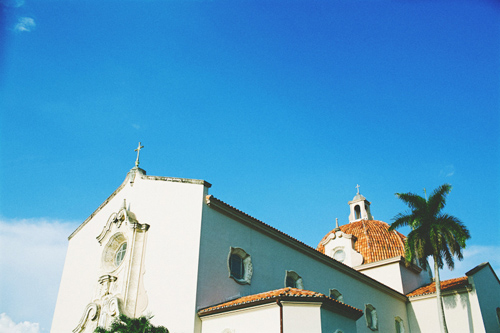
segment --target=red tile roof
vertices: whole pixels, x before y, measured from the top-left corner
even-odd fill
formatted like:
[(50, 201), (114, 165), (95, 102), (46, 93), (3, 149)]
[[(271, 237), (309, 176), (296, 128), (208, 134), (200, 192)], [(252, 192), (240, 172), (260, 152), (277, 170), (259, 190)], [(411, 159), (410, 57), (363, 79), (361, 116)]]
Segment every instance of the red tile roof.
[[(364, 259), (363, 265), (374, 262), (399, 256), (405, 257), (404, 245), (406, 238), (404, 235), (396, 231), (388, 231), (389, 225), (385, 222), (374, 220), (361, 220), (340, 226), (340, 230), (346, 234), (352, 234), (355, 238), (354, 249), (362, 255)], [(326, 234), (317, 246), (317, 250), (324, 253), (324, 246), (322, 243), (327, 239), (330, 234), (335, 233), (335, 229)]]
[[(467, 276), (463, 277), (452, 279), (441, 281), (441, 291), (447, 291), (457, 289), (461, 287), (469, 285)], [(429, 284), (419, 288), (406, 295), (409, 297), (419, 296), (427, 294), (431, 294), (436, 292), (436, 288), (435, 281)]]
[(337, 309), (348, 313), (352, 316), (359, 318), (362, 314), (363, 311), (329, 297), (321, 293), (300, 289), (287, 287), (285, 288), (274, 290), (252, 295), (241, 297), (234, 300), (203, 309), (198, 312), (199, 315), (207, 315), (213, 313), (223, 312), (254, 305), (274, 302), (278, 300), (320, 302), (325, 303)]

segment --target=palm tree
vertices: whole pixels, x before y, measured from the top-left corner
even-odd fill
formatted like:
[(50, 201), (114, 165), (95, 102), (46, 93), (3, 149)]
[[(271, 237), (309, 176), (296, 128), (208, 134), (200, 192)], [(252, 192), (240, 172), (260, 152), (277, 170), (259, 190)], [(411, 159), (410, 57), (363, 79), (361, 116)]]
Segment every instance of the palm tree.
[(466, 245), (466, 240), (470, 238), (469, 231), (459, 219), (455, 217), (442, 212), (446, 202), (446, 196), (453, 188), (448, 184), (443, 184), (436, 189), (428, 199), (412, 193), (396, 193), (397, 197), (407, 204), (410, 210), (395, 216), (389, 230), (409, 225), (413, 230), (408, 234), (405, 245), (405, 256), (407, 265), (416, 260), (425, 270), (428, 265), (427, 258), (432, 257), (434, 261), (434, 268), (439, 320), (442, 332), (448, 332), (446, 324), (441, 296), (441, 290), (439, 272), (445, 261), (450, 270), (454, 269), (454, 257), (456, 256), (459, 260), (463, 259), (462, 250)]
[(150, 322), (151, 316), (144, 316), (137, 318), (130, 318), (122, 314), (114, 320), (109, 330), (101, 327), (96, 328), (95, 333), (169, 333), (168, 329), (162, 326), (153, 326)]

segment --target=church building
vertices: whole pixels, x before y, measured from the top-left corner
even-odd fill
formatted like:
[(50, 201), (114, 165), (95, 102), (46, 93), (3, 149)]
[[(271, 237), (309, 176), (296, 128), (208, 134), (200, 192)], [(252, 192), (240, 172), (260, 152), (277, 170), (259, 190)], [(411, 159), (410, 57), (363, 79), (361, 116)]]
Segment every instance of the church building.
[[(336, 226), (319, 241), (317, 248), (313, 248), (209, 194), (211, 184), (203, 180), (150, 176), (141, 168), (137, 157), (136, 166), (130, 170), (122, 184), (70, 235), (67, 253), (51, 329), (51, 333), (92, 333), (97, 326), (108, 326), (120, 313), (133, 317), (153, 314), (152, 324), (166, 326), (171, 333), (258, 333), (438, 332), (439, 327), (435, 289), (431, 273), (415, 264), (406, 267), (404, 259), (404, 235), (396, 231), (388, 231), (389, 225), (372, 217), (370, 203), (359, 191), (349, 203), (349, 224)], [(471, 269), (465, 276), (442, 282), (442, 294), (449, 332), (500, 332), (500, 281), (488, 262)]]

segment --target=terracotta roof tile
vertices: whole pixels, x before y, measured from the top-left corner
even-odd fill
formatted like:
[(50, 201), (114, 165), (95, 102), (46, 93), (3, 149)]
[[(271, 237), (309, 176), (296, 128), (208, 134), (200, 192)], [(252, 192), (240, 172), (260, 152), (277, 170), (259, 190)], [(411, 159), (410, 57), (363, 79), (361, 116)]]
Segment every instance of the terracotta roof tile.
[[(445, 291), (450, 290), (457, 289), (460, 287), (468, 285), (468, 280), (467, 276), (463, 277), (457, 278), (441, 281), (441, 291)], [(427, 294), (436, 293), (436, 288), (435, 281), (429, 284), (419, 288), (406, 295), (409, 297), (419, 296)]]
[(234, 300), (206, 308), (199, 311), (198, 314), (200, 315), (234, 309), (234, 308), (238, 308), (255, 303), (267, 303), (264, 301), (272, 302), (285, 299), (288, 300), (309, 300), (313, 301), (316, 300), (324, 302), (332, 303), (346, 311), (353, 312), (361, 317), (362, 311), (358, 309), (327, 296), (321, 293), (300, 289), (287, 287), (285, 288), (269, 291), (252, 295), (241, 297)]
[[(404, 257), (404, 244), (406, 237), (402, 234), (396, 231), (388, 231), (389, 225), (385, 222), (374, 220), (361, 220), (340, 226), (340, 230), (346, 234), (352, 234), (355, 238), (354, 249), (362, 255), (364, 259), (363, 265), (365, 264), (400, 256)], [(326, 234), (317, 246), (317, 250), (324, 253), (324, 247), (322, 243), (327, 239), (330, 234), (335, 233), (335, 229)]]

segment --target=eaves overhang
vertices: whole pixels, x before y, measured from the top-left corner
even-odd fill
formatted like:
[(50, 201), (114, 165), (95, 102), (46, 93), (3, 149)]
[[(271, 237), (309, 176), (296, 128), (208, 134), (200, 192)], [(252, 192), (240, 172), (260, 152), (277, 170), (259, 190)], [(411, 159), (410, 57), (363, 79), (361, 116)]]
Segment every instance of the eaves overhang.
[(205, 308), (198, 311), (198, 316), (201, 317), (223, 313), (227, 313), (233, 311), (272, 303), (291, 304), (316, 304), (327, 310), (337, 313), (354, 320), (358, 319), (363, 315), (363, 311), (361, 310), (333, 299), (323, 294), (319, 293), (291, 288), (284, 288), (282, 289), (249, 296), (242, 297), (236, 300)]

